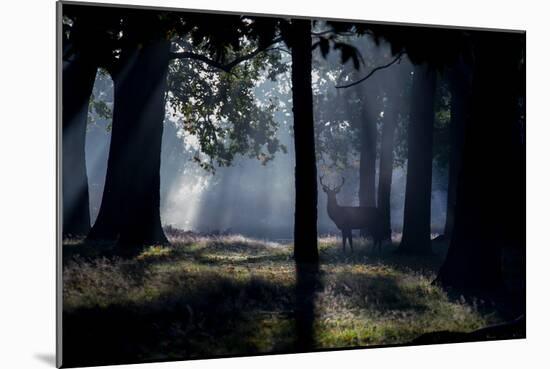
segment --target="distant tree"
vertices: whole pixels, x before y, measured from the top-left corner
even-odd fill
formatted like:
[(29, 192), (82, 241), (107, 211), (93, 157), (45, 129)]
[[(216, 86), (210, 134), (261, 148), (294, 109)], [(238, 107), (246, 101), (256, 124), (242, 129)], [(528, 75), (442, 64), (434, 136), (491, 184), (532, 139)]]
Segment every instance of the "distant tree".
[[(339, 169), (350, 168), (359, 163), (357, 170), (359, 177), (359, 203), (363, 206), (381, 206), (381, 201), (387, 204), (384, 215), (387, 220), (386, 228), (390, 228), (390, 198), (391, 176), (394, 164), (393, 156), (394, 146), (394, 131), (400, 118), (398, 102), (399, 98), (408, 87), (407, 78), (397, 71), (400, 65), (393, 62), (387, 45), (375, 44), (369, 35), (355, 35), (347, 38), (358, 48), (365, 66), (359, 70), (351, 70), (351, 68), (339, 68), (331, 63), (329, 71), (321, 74), (321, 78), (331, 78), (337, 82), (337, 94), (331, 94), (327, 91), (319, 100), (320, 119), (317, 130), (320, 137), (319, 155), (323, 158), (327, 156)], [(378, 146), (380, 149), (380, 177), (378, 189), (378, 201), (375, 201), (376, 189), (376, 163)], [(356, 81), (361, 77), (373, 73), (359, 85), (349, 81)], [(331, 75), (335, 73), (340, 76), (336, 79)], [(383, 136), (379, 145), (378, 135)], [(362, 234), (366, 235), (369, 230), (363, 230)], [(382, 67), (386, 65), (388, 69)]]
[(437, 71), (447, 65), (454, 63), (466, 45), (467, 35), (462, 30), (441, 30), (434, 33), (432, 29), (421, 27), (410, 28), (392, 27), (384, 25), (365, 25), (375, 37), (385, 39), (390, 43), (394, 54), (405, 53), (415, 66), (411, 96), (411, 102), (409, 120), (407, 150), (407, 177), (403, 233), (403, 237), (399, 250), (406, 253), (423, 254), (431, 252), (430, 240), (431, 228), (431, 196), (432, 174), (433, 134), (435, 107), (435, 94)]
[(391, 206), (390, 204), (393, 168), (396, 164), (394, 160), (394, 151), (396, 139), (395, 134), (400, 119), (405, 115), (406, 105), (405, 101), (409, 101), (406, 97), (408, 90), (408, 85), (409, 65), (400, 64), (392, 67), (391, 72), (384, 74), (386, 88), (383, 125), (381, 135), (378, 190), (377, 206), (382, 217), (382, 229), (391, 229)]
[[(373, 78), (368, 84), (362, 86), (365, 101), (360, 108), (362, 113), (360, 135), (360, 157), (359, 180), (359, 205), (367, 207), (376, 207), (376, 164), (377, 154), (378, 132), (377, 124), (380, 119), (380, 113), (383, 111), (382, 90), (380, 82), (377, 78)], [(364, 236), (368, 230), (363, 230)]]

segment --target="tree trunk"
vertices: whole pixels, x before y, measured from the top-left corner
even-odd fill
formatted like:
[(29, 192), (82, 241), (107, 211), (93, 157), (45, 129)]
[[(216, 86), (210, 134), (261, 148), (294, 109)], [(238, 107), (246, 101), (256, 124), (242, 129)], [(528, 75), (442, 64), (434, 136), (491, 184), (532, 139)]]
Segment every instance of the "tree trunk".
[(501, 253), (502, 247), (524, 248), (526, 231), (525, 202), (525, 146), (523, 126), (517, 114), (518, 100), (522, 86), (522, 72), (519, 67), (521, 55), (514, 54), (520, 49), (525, 36), (521, 34), (502, 35), (485, 32), (476, 35), (471, 119), (466, 122), (462, 169), (459, 174), (457, 189), (455, 224), (447, 256), (435, 282), (447, 287), (470, 290), (492, 291), (502, 285)]
[(392, 72), (386, 77), (384, 87), (385, 85), (387, 100), (384, 109), (384, 116), (380, 149), (379, 175), (377, 203), (380, 215), (382, 219), (381, 223), (382, 229), (391, 231), (391, 195), (392, 179), (394, 160), (394, 148), (395, 132), (398, 125), (398, 120), (403, 110), (403, 91), (406, 85), (407, 78), (411, 75), (409, 68), (402, 65), (392, 66)]
[(97, 70), (97, 66), (90, 56), (79, 53), (71, 56), (69, 60), (63, 62), (62, 81), (62, 184), (63, 236), (85, 236), (90, 230), (89, 196), (85, 157), (85, 144), (88, 108)]
[(457, 179), (462, 163), (462, 153), (464, 137), (464, 128), (470, 112), (468, 91), (470, 76), (466, 66), (462, 61), (454, 65), (449, 72), (448, 77), (451, 93), (450, 143), (449, 172), (448, 184), (446, 218), (444, 235), (449, 238), (452, 234), (454, 223)]
[(413, 81), (410, 120), (408, 135), (408, 153), (406, 191), (404, 214), (403, 236), (399, 251), (404, 253), (419, 254), (431, 253), (430, 237), (431, 231), (431, 208), (432, 162), (433, 128), (434, 120), (434, 101), (436, 77), (436, 71), (427, 64), (415, 66)]
[[(376, 207), (376, 146), (378, 137), (377, 122), (380, 106), (378, 99), (381, 89), (378, 80), (375, 78), (369, 82), (360, 93), (364, 94), (364, 100), (366, 101), (361, 108), (360, 137), (359, 188), (358, 194), (359, 200), (359, 205), (365, 207)], [(366, 237), (371, 234), (371, 230), (365, 228), (360, 231), (362, 237)]]
[(160, 213), (160, 160), (165, 104), (166, 80), (169, 60), (170, 42), (166, 40), (156, 40), (126, 52), (124, 65), (114, 78), (115, 89), (112, 134), (108, 163), (105, 188), (97, 220), (90, 233), (89, 239), (112, 240), (118, 239), (119, 245), (127, 247), (151, 244), (164, 244), (168, 242), (161, 226)]
[(294, 254), (296, 262), (318, 262), (317, 235), (317, 175), (315, 151), (313, 110), (311, 80), (311, 20), (295, 20), (291, 23), (291, 38), (290, 42), (292, 57), (292, 90), (294, 125), (295, 165), (295, 199)]
[(385, 114), (383, 124), (381, 142), (381, 149), (379, 167), (378, 204), (379, 212), (382, 218), (381, 224), (383, 230), (391, 229), (391, 207), (390, 203), (393, 167), (393, 160), (394, 136), (397, 125), (397, 121), (399, 114), (399, 96), (392, 91), (388, 96), (389, 102), (385, 109)]
[[(376, 207), (375, 190), (376, 168), (376, 156), (377, 130), (377, 121), (375, 103), (363, 107), (362, 119), (360, 133), (360, 157), (359, 190), (359, 202), (360, 206)], [(373, 101), (376, 97), (373, 94)]]

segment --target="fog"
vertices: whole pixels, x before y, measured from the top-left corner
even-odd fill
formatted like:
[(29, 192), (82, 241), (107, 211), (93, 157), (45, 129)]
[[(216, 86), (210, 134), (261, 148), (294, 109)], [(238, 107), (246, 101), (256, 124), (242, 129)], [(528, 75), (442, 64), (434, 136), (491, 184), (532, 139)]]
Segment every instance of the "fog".
[[(278, 152), (273, 160), (263, 165), (259, 160), (239, 156), (230, 167), (217, 168), (214, 174), (203, 170), (191, 159), (197, 148), (196, 138), (182, 131), (178, 116), (168, 105), (164, 127), (160, 173), (161, 181), (161, 218), (163, 225), (199, 232), (233, 232), (255, 237), (280, 240), (293, 239), (294, 189), (294, 158), (290, 93), (289, 87), (282, 88), (267, 80), (256, 87), (256, 98), (261, 101), (266, 89), (278, 88), (280, 107), (274, 117), (279, 125), (278, 134), (281, 143), (287, 146), (288, 152)], [(86, 139), (86, 160), (90, 197), (90, 209), (92, 224), (96, 218), (100, 207), (105, 178), (110, 138), (110, 120), (101, 118), (91, 108)], [(434, 160), (432, 199), (432, 232), (439, 233), (444, 228), (446, 207), (447, 170), (436, 165)], [(400, 163), (396, 160), (393, 175), (391, 198), (392, 229), (398, 232), (402, 230), (406, 172), (406, 159)], [(345, 104), (342, 93), (336, 91), (334, 81), (324, 78), (322, 73), (314, 71), (314, 94), (328, 97), (319, 99), (322, 103), (314, 106), (316, 117), (325, 117), (335, 103)], [(359, 205), (358, 194), (358, 169), (352, 166), (345, 169), (331, 170), (328, 181), (339, 181), (341, 175), (347, 179), (338, 197), (340, 205)], [(113, 84), (108, 76), (98, 73), (93, 92), (95, 101), (103, 102), (112, 110)], [(318, 228), (320, 234), (337, 233), (337, 229), (326, 213), (326, 196), (319, 188), (318, 203)], [(387, 46), (370, 43), (365, 47), (375, 59), (388, 52)], [(345, 154), (356, 162), (358, 157), (350, 142)], [(393, 69), (389, 68), (376, 76), (382, 85)], [(320, 60), (316, 61), (329, 67), (338, 64), (334, 56), (326, 61)], [(387, 114), (383, 107), (374, 113), (381, 118)], [(404, 138), (403, 127), (398, 126), (396, 136)], [(327, 161), (323, 160), (318, 163), (320, 174)], [(346, 124), (346, 120), (339, 117), (338, 125)], [(289, 75), (281, 77), (288, 85)], [(359, 85), (358, 90), (366, 91), (366, 87)], [(357, 75), (367, 74), (363, 69)], [(379, 131), (383, 122), (382, 118), (379, 123)], [(365, 109), (375, 109), (367, 105)], [(404, 79), (403, 87), (408, 83)], [(402, 64), (409, 63), (405, 59)]]

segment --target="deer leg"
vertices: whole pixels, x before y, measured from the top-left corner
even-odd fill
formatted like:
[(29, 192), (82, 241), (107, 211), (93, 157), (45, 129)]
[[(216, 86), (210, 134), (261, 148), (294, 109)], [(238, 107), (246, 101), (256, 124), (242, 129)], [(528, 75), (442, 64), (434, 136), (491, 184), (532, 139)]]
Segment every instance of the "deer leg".
[(344, 230), (342, 230), (342, 241), (343, 251), (345, 254), (346, 238), (346, 231)]
[(348, 230), (348, 236), (350, 247), (351, 252), (353, 252), (352, 234), (352, 231), (350, 230)]

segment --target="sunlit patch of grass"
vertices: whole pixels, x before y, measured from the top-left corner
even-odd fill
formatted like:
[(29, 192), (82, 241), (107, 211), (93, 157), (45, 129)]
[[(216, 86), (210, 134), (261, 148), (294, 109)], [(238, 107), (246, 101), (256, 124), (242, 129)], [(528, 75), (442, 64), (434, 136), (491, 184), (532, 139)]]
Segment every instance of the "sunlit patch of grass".
[[(82, 331), (96, 345), (112, 348), (114, 355), (124, 355), (114, 349), (119, 345), (136, 347), (142, 359), (176, 359), (223, 355), (262, 353), (273, 351), (292, 351), (295, 343), (296, 272), (292, 254), (292, 246), (231, 235), (211, 237), (195, 236), (175, 238), (170, 246), (151, 246), (133, 258), (105, 257), (79, 257), (77, 250), (87, 247), (78, 243), (66, 245), (71, 251), (64, 260), (63, 281), (64, 310), (68, 315), (68, 338), (80, 343)], [(320, 288), (314, 294), (314, 348), (327, 348), (405, 343), (426, 332), (439, 331), (471, 331), (499, 321), (498, 315), (487, 315), (468, 303), (450, 299), (445, 292), (431, 283), (441, 260), (438, 256), (417, 259), (394, 254), (395, 244), (386, 244), (382, 256), (373, 251), (370, 242), (363, 240), (354, 241), (354, 253), (343, 254), (339, 237), (326, 237), (319, 240), (321, 260)], [(130, 325), (132, 334), (126, 333)]]
[(452, 302), (439, 287), (431, 285), (432, 278), (419, 274), (401, 272), (391, 268), (362, 266), (346, 271), (340, 270), (326, 278), (324, 290), (319, 294), (317, 304), (317, 320), (316, 327), (318, 347), (339, 347), (406, 343), (423, 333), (442, 330), (468, 332), (487, 325), (493, 320), (491, 316), (484, 316), (474, 308), (464, 302)]
[(156, 259), (160, 259), (167, 258), (171, 255), (172, 251), (172, 249), (171, 248), (159, 245), (155, 245), (149, 247), (139, 254), (136, 258), (137, 260)]

